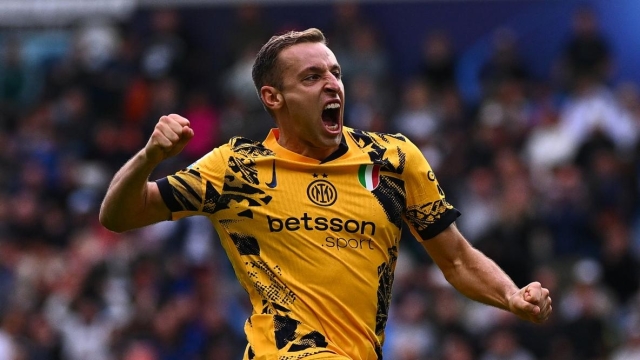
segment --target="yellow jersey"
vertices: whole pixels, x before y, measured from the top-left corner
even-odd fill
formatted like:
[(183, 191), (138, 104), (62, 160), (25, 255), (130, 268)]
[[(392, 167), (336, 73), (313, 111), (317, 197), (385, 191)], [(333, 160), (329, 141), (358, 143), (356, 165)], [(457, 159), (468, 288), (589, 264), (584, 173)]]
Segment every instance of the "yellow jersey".
[(418, 148), (402, 135), (372, 133), (345, 127), (339, 150), (322, 162), (291, 152), (278, 144), (278, 129), (273, 129), (262, 143), (242, 138), (233, 138), (228, 144), (218, 147), (187, 168), (157, 181), (163, 199), (172, 213), (173, 220), (192, 215), (206, 215), (217, 231), (239, 281), (249, 295), (253, 311), (245, 326), (248, 343), (244, 359), (277, 360), (318, 359), (340, 356), (356, 360), (382, 359), (382, 348), (402, 225), (406, 223), (418, 241), (428, 240), (446, 228), (459, 216), (459, 212), (449, 204), (428, 163)]

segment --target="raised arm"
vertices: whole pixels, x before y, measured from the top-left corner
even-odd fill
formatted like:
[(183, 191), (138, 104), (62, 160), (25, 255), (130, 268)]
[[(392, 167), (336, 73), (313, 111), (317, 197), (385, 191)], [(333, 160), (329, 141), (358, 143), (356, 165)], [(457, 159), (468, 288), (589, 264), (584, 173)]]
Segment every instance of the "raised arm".
[(533, 282), (523, 288), (519, 289), (505, 272), (493, 261), (476, 249), (472, 247), (453, 224), (433, 238), (423, 242), (423, 245), (433, 260), (442, 271), (448, 282), (464, 295), (471, 299), (509, 311), (521, 318), (536, 323), (541, 323), (547, 320), (552, 310), (552, 302), (547, 289), (542, 287), (540, 283)]
[(148, 180), (151, 173), (156, 166), (164, 160), (179, 153), (194, 135), (188, 120), (176, 114), (160, 117), (146, 146), (130, 159), (115, 175), (110, 184), (101, 206), (99, 218), (102, 225), (108, 229), (117, 232), (121, 232), (141, 227), (169, 219), (171, 213), (162, 199), (156, 183)]

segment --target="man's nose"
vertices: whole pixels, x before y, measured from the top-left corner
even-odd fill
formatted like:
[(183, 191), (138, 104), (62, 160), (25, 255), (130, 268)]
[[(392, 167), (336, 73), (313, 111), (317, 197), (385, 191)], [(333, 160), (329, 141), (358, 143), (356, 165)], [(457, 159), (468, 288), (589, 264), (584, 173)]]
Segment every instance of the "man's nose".
[(339, 80), (332, 74), (331, 74), (327, 76), (327, 79), (325, 85), (325, 90), (331, 92), (338, 92), (340, 88)]

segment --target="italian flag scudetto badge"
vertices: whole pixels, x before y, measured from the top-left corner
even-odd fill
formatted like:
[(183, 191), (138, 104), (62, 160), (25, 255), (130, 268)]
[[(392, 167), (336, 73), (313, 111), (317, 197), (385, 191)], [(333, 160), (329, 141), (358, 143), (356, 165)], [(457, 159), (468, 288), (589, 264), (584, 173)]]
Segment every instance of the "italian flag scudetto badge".
[(375, 189), (379, 183), (379, 177), (380, 165), (371, 164), (369, 165), (362, 165), (359, 167), (358, 176), (360, 184), (368, 190), (370, 191)]

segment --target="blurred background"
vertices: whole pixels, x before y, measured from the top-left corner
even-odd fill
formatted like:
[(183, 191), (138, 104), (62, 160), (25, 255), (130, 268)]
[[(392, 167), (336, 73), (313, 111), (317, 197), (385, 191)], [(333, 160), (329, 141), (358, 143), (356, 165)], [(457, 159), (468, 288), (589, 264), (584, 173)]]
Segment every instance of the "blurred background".
[(98, 224), (98, 208), (112, 175), (144, 145), (160, 115), (176, 112), (190, 119), (196, 135), (184, 152), (156, 169), (153, 179), (177, 171), (236, 134), (261, 140), (273, 124), (260, 105), (249, 72), (257, 50), (273, 33), (316, 26), (324, 31), (343, 68), (347, 96), (346, 125), (366, 130), (405, 133), (421, 148), (434, 169), (449, 201), (463, 212), (457, 224), (472, 243), (496, 261), (520, 287), (536, 279), (551, 290), (555, 313), (545, 325), (535, 326), (518, 320), (508, 313), (465, 300), (447, 284), (418, 243), (406, 231), (396, 275), (384, 354), (387, 360), (419, 360), (640, 359), (640, 35), (640, 2), (634, 0), (552, 1), (533, 0), (369, 1), (75, 0), (0, 0), (0, 360), (107, 360), (240, 359), (245, 345), (243, 324), (251, 310), (210, 225), (205, 218), (191, 218), (121, 234), (110, 233)]

